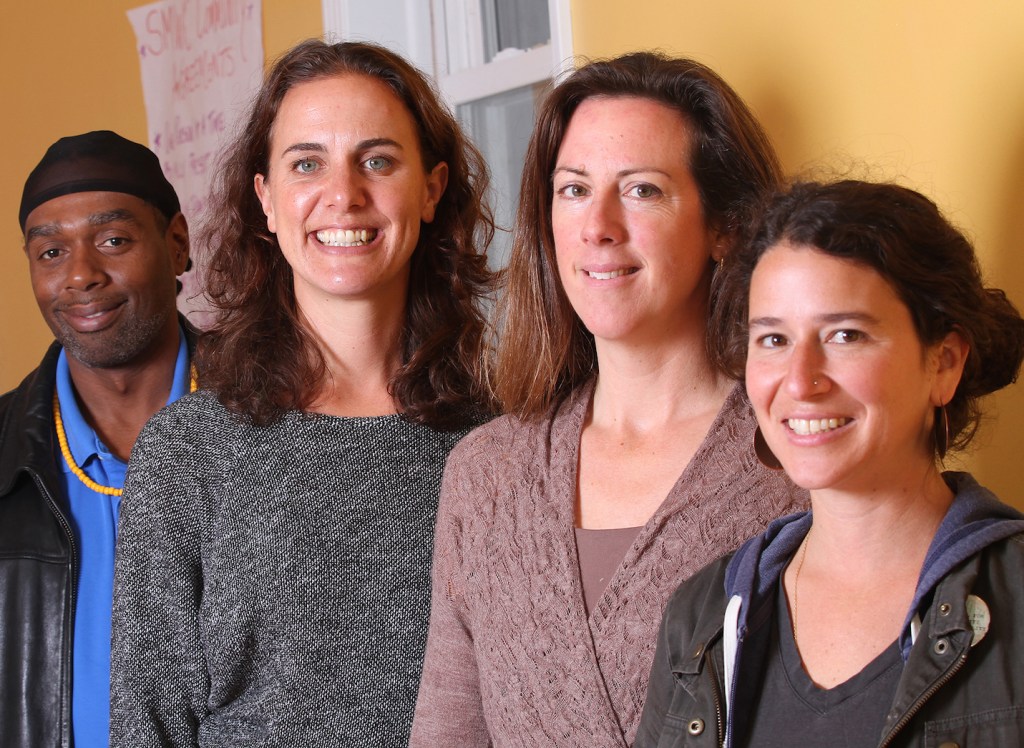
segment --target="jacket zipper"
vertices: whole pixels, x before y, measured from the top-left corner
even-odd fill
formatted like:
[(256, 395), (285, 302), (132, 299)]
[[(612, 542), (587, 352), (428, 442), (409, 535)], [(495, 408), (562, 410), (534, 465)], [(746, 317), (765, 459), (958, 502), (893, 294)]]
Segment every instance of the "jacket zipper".
[[(40, 492), (45, 498), (55, 516), (62, 527), (68, 540), (71, 556), (70, 601), (70, 608), (68, 614), (68, 624), (73, 626), (74, 614), (77, 603), (77, 587), (78, 567), (77, 548), (71, 526), (36, 472), (32, 471), (33, 480)], [(66, 664), (70, 673), (70, 663)], [(70, 659), (70, 646), (67, 654)]]
[(924, 704), (928, 700), (954, 677), (965, 664), (969, 653), (965, 651), (943, 677), (923, 693), (911, 706), (882, 743), (880, 743), (879, 748), (885, 748), (891, 744), (897, 735), (916, 715)]
[(46, 499), (48, 504), (61, 525), (69, 542), (71, 553), (72, 578), (71, 593), (72, 611), (76, 602), (77, 572), (78, 564), (76, 544), (71, 526), (37, 474), (33, 470), (32, 474), (33, 480), (40, 492)]
[(723, 713), (721, 702), (721, 696), (719, 686), (719, 675), (716, 668), (711, 647), (708, 647), (705, 653), (707, 664), (711, 674), (712, 692), (713, 693), (716, 716), (718, 743), (719, 748), (724, 748), (725, 744), (725, 737)]

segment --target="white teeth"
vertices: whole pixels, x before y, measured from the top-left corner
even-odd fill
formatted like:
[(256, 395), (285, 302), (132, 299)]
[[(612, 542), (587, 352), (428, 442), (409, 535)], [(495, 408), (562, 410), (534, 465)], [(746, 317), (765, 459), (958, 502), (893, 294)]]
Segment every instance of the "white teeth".
[(597, 280), (608, 280), (634, 272), (634, 269), (620, 269), (615, 271), (603, 272), (598, 272), (583, 270), (590, 277)]
[(316, 236), (319, 241), (325, 245), (342, 247), (361, 246), (373, 240), (377, 236), (377, 231), (372, 229), (350, 230), (339, 229), (337, 230), (323, 230), (316, 232)]
[(787, 419), (787, 426), (795, 433), (799, 435), (810, 435), (832, 430), (840, 427), (846, 425), (849, 419), (845, 418), (802, 419)]

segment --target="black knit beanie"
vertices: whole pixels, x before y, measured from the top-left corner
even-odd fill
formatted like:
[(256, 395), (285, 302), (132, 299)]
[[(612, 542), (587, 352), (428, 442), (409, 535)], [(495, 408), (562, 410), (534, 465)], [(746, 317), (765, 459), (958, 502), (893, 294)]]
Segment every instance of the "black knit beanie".
[(29, 176), (25, 184), (19, 211), (19, 222), (23, 233), (28, 215), (38, 206), (54, 198), (79, 192), (106, 191), (125, 193), (138, 197), (152, 204), (170, 220), (181, 210), (175, 190), (163, 174), (158, 157), (148, 148), (110, 131), (94, 131), (84, 134), (61, 138), (49, 148), (42, 159)]

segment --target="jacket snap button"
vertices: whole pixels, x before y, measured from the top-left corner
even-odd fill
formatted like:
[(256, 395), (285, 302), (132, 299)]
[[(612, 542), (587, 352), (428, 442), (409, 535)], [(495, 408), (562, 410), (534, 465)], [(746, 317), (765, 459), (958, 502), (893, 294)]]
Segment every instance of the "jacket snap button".
[[(947, 603), (942, 603), (939, 607), (939, 611), (941, 615), (945, 616), (949, 614), (951, 610), (951, 605)], [(946, 748), (951, 748), (952, 744), (948, 744), (943, 747)]]
[(690, 721), (687, 727), (689, 734), (696, 736), (702, 734), (706, 725), (702, 719), (697, 718)]
[(939, 748), (960, 748), (959, 742), (951, 741), (940, 743)]
[(948, 639), (943, 638), (939, 638), (935, 643), (933, 649), (936, 654), (941, 655), (945, 654), (949, 647)]

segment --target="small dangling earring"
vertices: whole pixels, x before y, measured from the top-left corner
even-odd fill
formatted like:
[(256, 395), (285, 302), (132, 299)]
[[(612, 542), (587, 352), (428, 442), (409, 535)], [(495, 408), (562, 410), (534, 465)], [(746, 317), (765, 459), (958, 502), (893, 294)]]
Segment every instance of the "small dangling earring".
[(937, 408), (940, 412), (941, 416), (942, 428), (938, 427), (939, 414), (936, 415), (935, 433), (936, 451), (940, 459), (943, 459), (949, 447), (949, 424), (947, 412), (944, 404)]
[(775, 470), (781, 470), (783, 466), (776, 456), (772, 451), (767, 443), (759, 426), (756, 426), (753, 437), (753, 446), (754, 452), (759, 462), (768, 469)]

